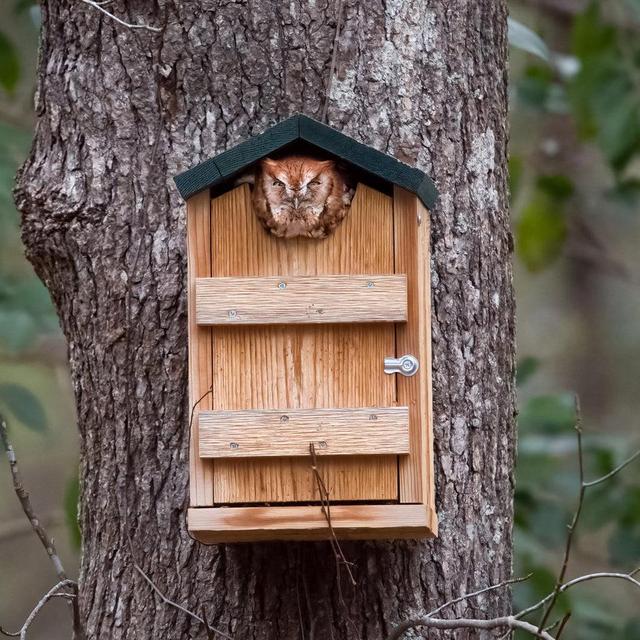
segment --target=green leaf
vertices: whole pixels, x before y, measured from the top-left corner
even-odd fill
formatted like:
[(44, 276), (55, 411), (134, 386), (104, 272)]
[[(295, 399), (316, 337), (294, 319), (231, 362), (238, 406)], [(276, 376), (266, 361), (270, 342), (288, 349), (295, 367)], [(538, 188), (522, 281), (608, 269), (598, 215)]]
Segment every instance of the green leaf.
[(80, 549), (81, 545), (81, 532), (78, 520), (78, 508), (80, 496), (78, 473), (68, 480), (64, 496), (64, 509), (65, 517), (72, 545), (75, 549)]
[(16, 0), (14, 4), (14, 11), (18, 14), (22, 13), (30, 9), (37, 4), (35, 0)]
[(17, 353), (29, 346), (38, 333), (37, 324), (31, 315), (24, 310), (7, 308), (9, 309), (0, 309), (0, 347), (6, 347), (10, 352)]
[(547, 45), (541, 37), (531, 29), (522, 23), (510, 17), (508, 19), (508, 38), (510, 45), (532, 54), (542, 59), (546, 62), (551, 63), (552, 59), (551, 53)]
[(551, 264), (560, 254), (564, 245), (567, 233), (566, 221), (562, 208), (557, 201), (543, 192), (539, 192), (524, 209), (516, 225), (516, 250), (519, 257), (528, 269), (533, 272), (539, 271)]
[(20, 67), (18, 57), (15, 48), (9, 39), (0, 31), (0, 84), (9, 94), (13, 93), (19, 79), (20, 71)]
[(0, 401), (10, 410), (14, 417), (30, 429), (36, 432), (42, 432), (46, 431), (46, 418), (44, 410), (38, 398), (28, 389), (20, 385), (9, 383), (0, 384)]
[(591, 2), (587, 10), (578, 15), (574, 22), (571, 41), (572, 41), (572, 50), (580, 58), (586, 58), (593, 57), (609, 50), (615, 45), (616, 35), (614, 27), (604, 24), (601, 19), (599, 5), (597, 2)]
[(574, 186), (572, 181), (567, 176), (560, 174), (553, 174), (551, 175), (542, 175), (537, 178), (536, 185), (539, 189), (556, 200), (562, 201), (568, 199), (574, 192)]
[(571, 430), (575, 424), (576, 420), (574, 397), (570, 394), (565, 394), (537, 396), (526, 402), (519, 416), (518, 425), (520, 430), (529, 433), (558, 434)]
[(537, 109), (546, 109), (549, 102), (554, 82), (554, 76), (552, 71), (547, 67), (539, 65), (529, 65), (517, 82), (518, 99), (525, 105)]
[(521, 358), (517, 365), (516, 379), (517, 385), (522, 385), (533, 376), (538, 369), (540, 364), (540, 360), (532, 356), (527, 356), (522, 358)]
[(569, 85), (569, 92), (579, 131), (583, 137), (595, 139), (615, 173), (620, 174), (640, 152), (640, 95), (637, 89), (637, 79), (638, 68), (637, 51), (631, 41), (623, 50), (621, 40), (630, 36), (603, 21), (597, 3), (593, 3), (576, 21), (573, 33), (573, 49), (580, 58), (580, 69)]

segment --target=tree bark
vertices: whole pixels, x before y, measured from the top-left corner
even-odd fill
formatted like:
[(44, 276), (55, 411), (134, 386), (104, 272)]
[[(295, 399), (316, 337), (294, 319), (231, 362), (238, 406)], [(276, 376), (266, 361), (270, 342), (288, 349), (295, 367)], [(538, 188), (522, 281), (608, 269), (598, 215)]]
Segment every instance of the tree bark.
[[(317, 3), (258, 0), (242, 2), (159, 0), (155, 3), (117, 0), (106, 7), (119, 17), (160, 27), (161, 33), (125, 28), (86, 3), (44, 1), (37, 97), (37, 130), (32, 151), (18, 177), (16, 191), (28, 257), (52, 294), (68, 344), (81, 442), (81, 525), (83, 533), (80, 603), (85, 632), (88, 638), (204, 638), (202, 626), (159, 601), (131, 564), (129, 536), (138, 561), (166, 596), (200, 613), (205, 607), (210, 622), (236, 638), (381, 639), (397, 622), (469, 590), (503, 580), (510, 575), (514, 446), (514, 309), (510, 257), (512, 247), (506, 197), (506, 9), (504, 0), (478, 0)], [(429, 542), (356, 542), (343, 545), (347, 557), (356, 563), (357, 588), (337, 587), (335, 559), (327, 543), (282, 543), (205, 547), (193, 542), (186, 533), (188, 431), (185, 272), (185, 208), (172, 184), (172, 176), (298, 111), (319, 118), (324, 102), (340, 5), (345, 13), (328, 103), (328, 124), (426, 171), (435, 178), (442, 196), (433, 213), (433, 338), (435, 445), (440, 538)], [(508, 614), (510, 594), (496, 592), (454, 608), (450, 615), (489, 616)], [(429, 631), (428, 637), (479, 638), (478, 632)]]

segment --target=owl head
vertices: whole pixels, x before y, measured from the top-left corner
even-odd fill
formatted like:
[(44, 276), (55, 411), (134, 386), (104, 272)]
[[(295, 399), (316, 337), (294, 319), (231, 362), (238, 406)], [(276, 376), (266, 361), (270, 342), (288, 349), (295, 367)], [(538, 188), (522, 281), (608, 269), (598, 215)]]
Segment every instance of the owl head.
[(335, 164), (333, 160), (317, 160), (312, 158), (300, 156), (292, 156), (279, 160), (267, 158), (262, 160), (260, 164), (260, 178), (262, 182), (262, 188), (275, 216), (282, 214), (294, 215), (298, 212), (303, 212), (305, 216), (312, 215), (320, 215), (331, 191), (334, 182)]

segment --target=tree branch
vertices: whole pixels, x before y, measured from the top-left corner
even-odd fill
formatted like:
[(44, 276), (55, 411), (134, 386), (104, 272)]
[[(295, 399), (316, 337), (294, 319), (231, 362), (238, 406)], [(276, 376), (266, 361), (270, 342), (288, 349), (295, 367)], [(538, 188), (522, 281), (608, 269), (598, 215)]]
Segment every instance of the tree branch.
[(132, 542), (129, 536), (128, 541), (130, 550), (131, 560), (134, 568), (151, 588), (160, 598), (164, 603), (182, 612), (193, 619), (204, 625), (208, 635), (212, 632), (228, 640), (234, 640), (231, 636), (209, 625), (206, 620), (188, 609), (166, 597), (136, 561)]
[(14, 449), (8, 438), (8, 433), (6, 421), (2, 415), (0, 415), (0, 438), (8, 459), (13, 483), (13, 487), (24, 512), (30, 523), (33, 530), (41, 542), (50, 559), (53, 564), (57, 575), (60, 581), (67, 580), (67, 576), (53, 540), (46, 532), (32, 505), (29, 494), (24, 487), (18, 468), (18, 464)]
[(524, 577), (513, 578), (501, 582), (458, 597), (441, 605), (427, 614), (426, 617), (431, 617), (448, 607), (463, 601), (491, 591), (499, 589), (512, 584), (523, 582), (531, 578), (533, 574), (532, 573)]
[(604, 482), (612, 478), (630, 464), (640, 457), (640, 450), (638, 450), (628, 458), (616, 467), (610, 472), (601, 477), (587, 482), (583, 482), (583, 486), (586, 488), (592, 487)]
[[(560, 588), (559, 594), (574, 586), (581, 583), (597, 579), (607, 578), (624, 580), (629, 582), (640, 589), (640, 582), (633, 577), (638, 570), (629, 573), (601, 572), (583, 575), (578, 577), (563, 584)], [(537, 603), (515, 614), (515, 618), (521, 618), (539, 609), (543, 606), (553, 597), (553, 593), (550, 593)]]
[(100, 11), (118, 23), (130, 29), (144, 29), (153, 32), (160, 32), (161, 28), (154, 27), (143, 23), (135, 24), (124, 21), (105, 9), (103, 5), (108, 4), (108, 2), (98, 2), (94, 0), (79, 0), (82, 2)]
[(60, 593), (60, 590), (68, 587), (76, 591), (77, 586), (75, 582), (68, 579), (66, 579), (59, 582), (44, 595), (35, 606), (18, 632), (8, 632), (0, 626), (0, 633), (9, 637), (18, 637), (22, 640), (25, 640), (28, 629), (33, 622), (40, 611), (48, 601), (56, 597), (63, 597), (75, 601), (77, 597), (76, 593)]
[[(599, 484), (613, 477), (634, 461), (640, 457), (640, 450), (633, 454), (610, 472), (601, 477), (591, 481), (585, 481), (584, 464), (584, 455), (582, 439), (582, 417), (579, 399), (576, 395), (575, 400), (576, 421), (575, 428), (577, 437), (580, 487), (576, 508), (571, 522), (568, 526), (568, 531), (562, 563), (553, 591), (535, 604), (511, 616), (484, 620), (472, 619), (443, 620), (432, 617), (445, 608), (470, 598), (528, 579), (530, 576), (508, 580), (459, 597), (443, 604), (423, 617), (411, 619), (396, 626), (387, 640), (397, 640), (409, 629), (419, 626), (423, 626), (441, 629), (470, 628), (481, 629), (490, 629), (504, 627), (508, 628), (507, 634), (500, 636), (500, 640), (508, 638), (515, 629), (527, 632), (534, 637), (543, 638), (547, 640), (558, 640), (565, 629), (571, 615), (571, 611), (551, 625), (544, 627), (560, 594), (576, 585), (587, 581), (607, 578), (625, 580), (640, 589), (640, 581), (634, 577), (640, 572), (640, 567), (629, 573), (602, 572), (583, 575), (569, 581), (564, 582), (574, 538), (575, 531), (583, 508), (586, 489)], [(545, 607), (541, 620), (537, 625), (529, 624), (523, 627), (516, 623), (526, 616), (542, 608)], [(557, 627), (558, 630), (554, 639), (550, 632)]]
[(79, 640), (85, 637), (81, 627), (77, 597), (77, 583), (68, 579), (61, 560), (57, 552), (54, 541), (46, 531), (32, 506), (29, 494), (24, 487), (19, 471), (16, 454), (9, 440), (6, 420), (0, 413), (0, 438), (8, 459), (13, 483), (13, 487), (24, 512), (30, 523), (33, 530), (39, 539), (51, 561), (61, 584), (65, 583), (72, 588), (76, 597), (72, 601), (72, 611), (74, 635)]
[(543, 629), (556, 603), (562, 588), (567, 569), (574, 538), (574, 534), (584, 505), (584, 499), (586, 490), (584, 476), (584, 457), (582, 443), (582, 419), (580, 403), (577, 394), (574, 399), (576, 416), (575, 430), (577, 435), (578, 449), (579, 474), (580, 486), (578, 497), (578, 502), (571, 522), (569, 525), (562, 564), (552, 593), (550, 598), (549, 603), (544, 612), (538, 626), (539, 632)]
[(544, 640), (555, 640), (549, 633), (543, 630), (539, 630), (536, 626), (518, 619), (514, 616), (506, 616), (490, 619), (473, 619), (469, 618), (451, 619), (442, 619), (426, 617), (410, 619), (396, 627), (387, 640), (399, 640), (404, 633), (408, 630), (417, 627), (424, 627), (436, 629), (458, 629), (465, 628), (469, 629), (488, 630), (504, 628), (511, 630), (519, 630), (524, 631), (535, 637)]

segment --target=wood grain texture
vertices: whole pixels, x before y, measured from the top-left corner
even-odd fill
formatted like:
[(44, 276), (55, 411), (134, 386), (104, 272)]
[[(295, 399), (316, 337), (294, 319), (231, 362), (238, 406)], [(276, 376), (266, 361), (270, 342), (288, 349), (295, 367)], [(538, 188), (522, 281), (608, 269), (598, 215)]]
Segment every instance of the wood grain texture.
[(406, 273), (408, 286), (408, 322), (402, 325), (396, 325), (396, 349), (399, 354), (410, 353), (417, 357), (421, 365), (417, 374), (411, 377), (396, 376), (398, 401), (409, 406), (410, 455), (399, 461), (399, 479), (400, 501), (406, 503), (426, 503), (433, 506), (434, 500), (431, 389), (431, 302), (430, 279), (430, 226), (429, 213), (413, 194), (396, 187), (394, 191), (395, 259), (395, 271)]
[(406, 278), (402, 275), (391, 276), (370, 274), (363, 276), (337, 275), (313, 276), (235, 277), (201, 278), (196, 281), (196, 314), (198, 325), (230, 325), (335, 323), (402, 322), (407, 319), (407, 295)]
[[(214, 331), (214, 388), (212, 410), (394, 406), (396, 402), (395, 381), (383, 372), (383, 356), (395, 354), (395, 328), (386, 324), (361, 324), (357, 325), (321, 325), (229, 327), (216, 327)], [(244, 185), (215, 199), (212, 205), (212, 276), (291, 276), (393, 274), (392, 199), (360, 184), (349, 213), (333, 235), (325, 240), (279, 239), (265, 233), (252, 212), (248, 187)], [(309, 461), (298, 457), (257, 460), (217, 460), (215, 468), (216, 503), (291, 502), (317, 500), (318, 496)], [(319, 459), (319, 467), (331, 492), (331, 500), (392, 500), (398, 497), (397, 456), (359, 457)]]
[[(210, 197), (207, 191), (194, 196), (187, 201), (187, 248), (188, 256), (187, 279), (188, 301), (188, 347), (189, 369), (189, 411), (187, 415), (191, 418), (191, 409), (212, 385), (212, 337), (210, 327), (199, 327), (196, 322), (195, 296), (196, 278), (210, 276), (211, 270)], [(199, 411), (211, 408), (211, 397), (207, 396), (200, 401), (194, 412), (191, 428), (189, 456), (190, 482), (190, 505), (195, 506), (211, 506), (213, 502), (213, 461), (201, 459), (198, 448), (199, 438)]]
[[(273, 540), (322, 540), (331, 538), (327, 523), (320, 506), (307, 505), (303, 506), (236, 507), (189, 509), (188, 524), (190, 533), (199, 540), (206, 543), (260, 541)], [(331, 510), (332, 525), (337, 537), (344, 539), (395, 538), (421, 538), (433, 536), (432, 523), (435, 514), (421, 505), (388, 504), (384, 505), (332, 505)]]
[(202, 458), (237, 458), (299, 456), (308, 457), (310, 453), (310, 443), (314, 444), (318, 456), (404, 454), (409, 452), (408, 425), (408, 407), (387, 407), (368, 409), (361, 408), (218, 411), (201, 412), (199, 430), (199, 451)]

